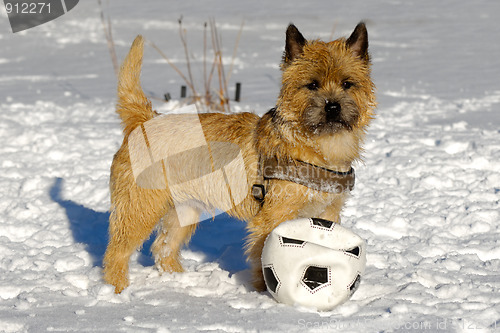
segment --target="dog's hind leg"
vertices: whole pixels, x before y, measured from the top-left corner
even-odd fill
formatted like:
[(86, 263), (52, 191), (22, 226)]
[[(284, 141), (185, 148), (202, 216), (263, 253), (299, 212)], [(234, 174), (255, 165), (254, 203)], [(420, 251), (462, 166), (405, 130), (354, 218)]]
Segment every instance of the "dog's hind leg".
[[(159, 196), (145, 196), (138, 202), (123, 200), (116, 200), (111, 210), (109, 230), (110, 237), (109, 242), (104, 259), (104, 277), (105, 281), (115, 286), (115, 293), (119, 293), (129, 285), (128, 275), (129, 263), (130, 257), (134, 251), (141, 247), (143, 243), (149, 236), (165, 211), (162, 207), (161, 202), (162, 198)], [(157, 204), (153, 206), (153, 202)]]
[(200, 210), (194, 207), (183, 205), (171, 209), (163, 218), (155, 241), (152, 246), (152, 250), (156, 264), (161, 271), (172, 272), (182, 272), (183, 269), (179, 259), (179, 255), (183, 245), (188, 243), (196, 228), (197, 223), (199, 222)]

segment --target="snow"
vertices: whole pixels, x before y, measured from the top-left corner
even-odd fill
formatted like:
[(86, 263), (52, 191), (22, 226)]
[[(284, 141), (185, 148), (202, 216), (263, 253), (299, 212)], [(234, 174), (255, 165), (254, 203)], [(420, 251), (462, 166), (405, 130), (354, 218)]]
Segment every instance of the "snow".
[[(487, 0), (469, 1), (394, 0), (329, 2), (321, 1), (263, 1), (241, 2), (224, 0), (168, 2), (104, 1), (104, 12), (111, 18), (118, 56), (122, 60), (135, 36), (140, 33), (155, 43), (183, 69), (185, 65), (182, 46), (179, 40), (177, 21), (181, 14), (193, 55), (195, 75), (200, 75), (204, 22), (215, 16), (226, 56), (229, 60), (242, 20), (244, 27), (230, 84), (242, 82), (242, 102), (232, 104), (234, 110), (263, 113), (273, 106), (279, 89), (279, 66), (287, 23), (294, 22), (307, 38), (327, 38), (349, 34), (360, 19), (367, 22), (379, 104), (377, 117), (368, 133), (364, 162), (356, 166), (356, 186), (342, 216), (343, 224), (367, 241), (367, 267), (360, 286), (350, 301), (328, 313), (278, 304), (268, 294), (253, 291), (243, 253), (244, 224), (221, 215), (214, 221), (203, 221), (189, 246), (182, 251), (185, 273), (159, 275), (149, 251), (152, 239), (131, 260), (131, 286), (118, 296), (102, 279), (102, 260), (106, 245), (109, 202), (108, 182), (110, 162), (122, 139), (119, 121), (114, 112), (116, 84), (96, 1), (82, 1), (71, 11), (57, 20), (13, 35), (3, 8), (0, 12), (0, 332), (80, 331), (131, 332), (297, 332), (308, 331), (381, 332), (404, 331), (478, 332), (500, 331), (500, 79), (500, 48), (497, 25), (500, 18), (500, 2)], [(177, 100), (182, 81), (153, 48), (147, 47), (142, 80), (147, 94), (158, 98), (168, 91)], [(156, 109), (165, 112), (178, 106), (178, 100), (166, 104), (154, 99)]]

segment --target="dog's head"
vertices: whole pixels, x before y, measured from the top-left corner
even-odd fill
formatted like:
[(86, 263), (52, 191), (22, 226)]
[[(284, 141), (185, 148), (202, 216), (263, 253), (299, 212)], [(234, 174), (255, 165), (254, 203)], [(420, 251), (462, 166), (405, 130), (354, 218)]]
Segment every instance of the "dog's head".
[(307, 41), (293, 24), (289, 26), (286, 33), (286, 44), (281, 67), (283, 72), (282, 79), (282, 85), (277, 110), (277, 116), (308, 136), (320, 136), (362, 130), (368, 125), (373, 115), (373, 110), (375, 106), (374, 86), (370, 77), (370, 58), (368, 52), (368, 34), (364, 23), (359, 23), (349, 38), (341, 38), (328, 43), (317, 40)]

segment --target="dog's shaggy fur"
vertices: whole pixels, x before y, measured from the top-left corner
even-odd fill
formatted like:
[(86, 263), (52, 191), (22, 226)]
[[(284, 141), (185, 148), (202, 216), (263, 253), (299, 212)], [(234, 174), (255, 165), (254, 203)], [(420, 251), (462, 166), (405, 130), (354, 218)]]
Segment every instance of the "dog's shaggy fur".
[[(268, 234), (280, 223), (300, 217), (319, 217), (340, 223), (339, 214), (349, 193), (329, 193), (316, 191), (293, 182), (272, 179), (267, 182), (267, 193), (263, 202), (259, 202), (251, 195), (251, 189), (257, 178), (259, 162), (262, 158), (275, 157), (281, 160), (298, 160), (332, 170), (347, 172), (354, 161), (360, 158), (365, 131), (374, 115), (375, 102), (374, 85), (371, 80), (367, 30), (361, 22), (348, 39), (341, 38), (331, 42), (315, 40), (307, 41), (294, 25), (287, 28), (285, 50), (282, 63), (282, 85), (276, 107), (261, 117), (251, 113), (231, 114), (199, 114), (199, 120), (207, 142), (225, 142), (237, 145), (244, 163), (248, 191), (241, 202), (236, 204), (227, 212), (236, 218), (248, 221), (248, 235), (246, 253), (253, 269), (255, 288), (265, 290), (260, 259), (264, 242)], [(117, 112), (121, 117), (124, 129), (124, 140), (112, 163), (110, 186), (112, 203), (109, 228), (110, 238), (104, 261), (106, 281), (115, 286), (115, 292), (119, 293), (128, 286), (128, 264), (130, 256), (149, 236), (158, 224), (160, 229), (151, 250), (161, 271), (179, 272), (183, 270), (179, 258), (181, 247), (188, 242), (195, 229), (201, 210), (221, 208), (220, 191), (227, 190), (226, 184), (215, 184), (210, 188), (200, 188), (194, 182), (183, 185), (175, 200), (168, 185), (162, 189), (148, 189), (137, 185), (129, 152), (129, 139), (132, 132), (157, 116), (141, 87), (139, 82), (143, 52), (143, 37), (137, 36), (122, 66), (119, 78)], [(193, 160), (185, 158), (168, 164), (173, 173), (168, 180), (180, 183), (183, 176), (193, 180), (200, 176), (200, 166), (214, 163), (202, 154)], [(172, 123), (176, 123), (175, 144), (178, 150), (187, 149), (191, 129), (184, 115), (167, 115)], [(225, 155), (223, 151), (217, 151), (213, 154)]]

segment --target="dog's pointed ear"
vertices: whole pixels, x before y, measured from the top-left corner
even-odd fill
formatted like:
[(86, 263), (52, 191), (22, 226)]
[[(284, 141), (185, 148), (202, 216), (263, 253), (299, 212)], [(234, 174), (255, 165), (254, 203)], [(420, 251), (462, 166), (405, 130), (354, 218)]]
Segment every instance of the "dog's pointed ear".
[(294, 24), (290, 24), (287, 29), (286, 34), (286, 38), (285, 51), (283, 57), (283, 63), (285, 66), (289, 64), (299, 56), (303, 53), (303, 49), (307, 42), (306, 40), (296, 27)]
[(368, 46), (368, 33), (364, 22), (360, 22), (356, 27), (351, 35), (346, 42), (347, 46), (353, 51), (355, 55), (365, 61), (369, 61)]

